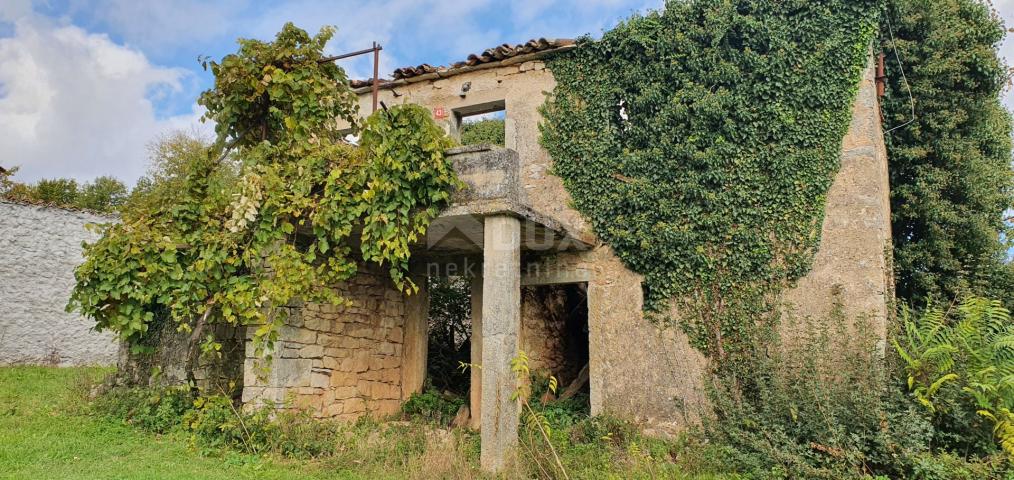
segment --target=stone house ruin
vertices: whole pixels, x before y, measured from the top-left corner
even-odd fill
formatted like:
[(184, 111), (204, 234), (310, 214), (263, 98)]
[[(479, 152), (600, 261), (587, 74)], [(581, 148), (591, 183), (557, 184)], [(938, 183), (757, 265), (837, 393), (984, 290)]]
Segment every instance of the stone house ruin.
[[(643, 317), (641, 278), (622, 264), (608, 246), (599, 242), (582, 216), (572, 208), (562, 181), (551, 173), (551, 159), (539, 142), (540, 107), (556, 83), (544, 59), (574, 47), (574, 41), (537, 39), (518, 46), (500, 46), (448, 67), (420, 66), (395, 70), (394, 79), (379, 82), (379, 100), (385, 104), (414, 103), (430, 108), (434, 119), (454, 137), (469, 116), (501, 111), (505, 122), (504, 148), (471, 145), (447, 152), (466, 187), (432, 225), (425, 241), (414, 247), (412, 273), (416, 285), (425, 286), (427, 276), (466, 277), (471, 284), (471, 363), (482, 366), (471, 370), (469, 409), (471, 426), (482, 429), (482, 465), (495, 469), (504, 461), (502, 454), (517, 441), (519, 406), (510, 398), (517, 385), (509, 363), (523, 349), (537, 368), (555, 374), (563, 386), (586, 374), (591, 414), (608, 413), (657, 430), (677, 430), (698, 420), (708, 408), (704, 386), (705, 360), (678, 329), (657, 327)], [(337, 288), (354, 304), (348, 307), (310, 303), (289, 305), (287, 325), (281, 330), (269, 373), (260, 376), (260, 363), (247, 340), (241, 398), (248, 405), (293, 403), (322, 417), (342, 419), (395, 414), (403, 402), (423, 388), (427, 372), (427, 291), (407, 297), (397, 291), (384, 272), (364, 268), (356, 278)], [(871, 54), (854, 107), (852, 123), (842, 145), (842, 165), (828, 196), (821, 246), (811, 273), (784, 297), (800, 314), (817, 316), (830, 310), (836, 296), (845, 303), (846, 314), (870, 317), (877, 333), (885, 335), (891, 285), (888, 253), (891, 240), (887, 162), (880, 121), (875, 65)], [(371, 112), (371, 85), (357, 83), (362, 112)]]

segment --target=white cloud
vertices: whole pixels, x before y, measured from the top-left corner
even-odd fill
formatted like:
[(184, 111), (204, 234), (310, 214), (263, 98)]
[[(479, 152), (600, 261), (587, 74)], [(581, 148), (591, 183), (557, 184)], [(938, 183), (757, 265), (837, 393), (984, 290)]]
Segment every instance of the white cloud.
[(5, 0), (5, 2), (0, 5), (0, 21), (14, 21), (28, 15), (31, 11), (31, 0)]
[(147, 143), (166, 130), (185, 128), (195, 123), (198, 114), (194, 113), (159, 119), (149, 96), (179, 91), (188, 73), (184, 70), (152, 65), (141, 52), (115, 44), (105, 35), (91, 34), (75, 26), (62, 26), (36, 16), (24, 16), (15, 22), (14, 36), (0, 39), (0, 130), (0, 164), (6, 167), (20, 165), (19, 179), (30, 181), (43, 177), (70, 177), (84, 180), (109, 173), (131, 183), (143, 174), (147, 164), (145, 156)]

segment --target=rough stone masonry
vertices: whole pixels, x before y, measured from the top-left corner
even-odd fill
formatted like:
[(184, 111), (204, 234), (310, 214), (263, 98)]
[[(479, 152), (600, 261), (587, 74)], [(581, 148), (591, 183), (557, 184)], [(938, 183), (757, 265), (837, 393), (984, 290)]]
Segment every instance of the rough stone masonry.
[(68, 366), (73, 365), (107, 365), (116, 362), (117, 346), (114, 335), (108, 332), (100, 333), (93, 331), (94, 321), (63, 310), (74, 284), (73, 270), (82, 262), (82, 241), (96, 241), (97, 236), (85, 228), (86, 224), (111, 222), (114, 218), (85, 212), (0, 200), (0, 365), (33, 364)]

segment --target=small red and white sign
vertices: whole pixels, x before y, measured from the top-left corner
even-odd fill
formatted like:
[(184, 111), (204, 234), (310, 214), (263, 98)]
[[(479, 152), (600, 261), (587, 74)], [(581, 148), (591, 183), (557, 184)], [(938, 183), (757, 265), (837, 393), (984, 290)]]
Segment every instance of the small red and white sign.
[(446, 119), (448, 116), (447, 111), (443, 106), (438, 106), (433, 108), (433, 115), (435, 119)]

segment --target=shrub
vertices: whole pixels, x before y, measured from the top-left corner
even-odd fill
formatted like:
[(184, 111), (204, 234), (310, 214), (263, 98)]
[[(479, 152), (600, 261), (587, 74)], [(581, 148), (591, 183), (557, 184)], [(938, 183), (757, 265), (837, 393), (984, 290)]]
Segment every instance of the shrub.
[[(973, 358), (988, 358), (978, 347), (1006, 321), (999, 303), (980, 299), (967, 301), (959, 310), (964, 320), (948, 327), (943, 313), (931, 309), (916, 320), (906, 319), (906, 334), (895, 340), (920, 347), (897, 347), (905, 361), (886, 352), (868, 321), (846, 319), (839, 306), (829, 317), (820, 320), (788, 318), (782, 323), (769, 326), (754, 351), (752, 374), (747, 378), (720, 377), (710, 388), (716, 416), (703, 427), (703, 438), (716, 446), (729, 467), (755, 478), (861, 478), (878, 475), (891, 478), (1001, 478), (1013, 472), (990, 440), (991, 427), (982, 414), (976, 415), (976, 392), (993, 390), (978, 385), (968, 392), (952, 377), (934, 386), (939, 379), (951, 375), (951, 370), (940, 370), (938, 362), (954, 367), (972, 380), (990, 377), (993, 367), (972, 367), (969, 360), (945, 360), (943, 352), (955, 352), (971, 347)], [(943, 342), (925, 342), (932, 338), (951, 338), (963, 347), (945, 347)], [(940, 332), (947, 330), (961, 331), (964, 339)]]
[(452, 394), (440, 392), (430, 387), (422, 393), (413, 394), (402, 406), (402, 412), (409, 417), (426, 420), (439, 425), (449, 425), (465, 402), (465, 398)]
[(97, 397), (91, 405), (93, 411), (100, 415), (121, 420), (126, 423), (150, 432), (165, 433), (173, 430), (182, 425), (184, 416), (193, 406), (194, 399), (188, 387), (144, 388), (134, 388), (116, 387)]
[(932, 306), (920, 315), (912, 315), (906, 308), (902, 313), (904, 331), (893, 343), (904, 364), (907, 385), (912, 394), (932, 415), (936, 430), (936, 443), (946, 448), (983, 455), (992, 453), (995, 447), (992, 441), (994, 436), (1004, 450), (1014, 455), (1014, 366), (1014, 330), (1009, 313), (999, 301), (969, 296), (956, 308), (945, 310)]

